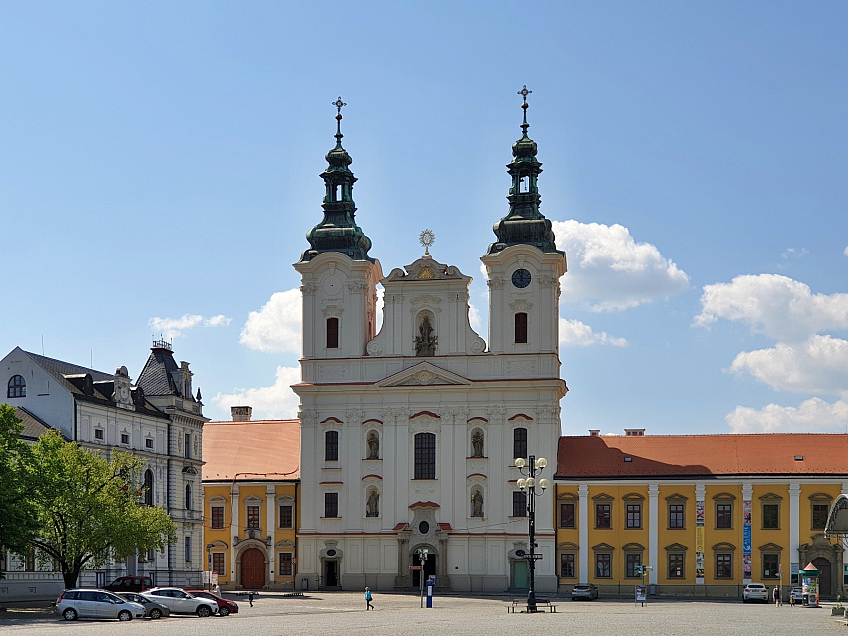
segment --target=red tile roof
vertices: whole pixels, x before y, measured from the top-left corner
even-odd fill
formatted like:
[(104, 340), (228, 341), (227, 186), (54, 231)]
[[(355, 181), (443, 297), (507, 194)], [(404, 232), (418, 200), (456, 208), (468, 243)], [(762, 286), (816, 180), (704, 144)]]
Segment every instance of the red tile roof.
[(848, 434), (776, 434), (722, 435), (568, 436), (559, 438), (556, 477), (562, 479), (590, 479), (652, 477), (660, 478), (735, 475), (848, 475)]
[(203, 481), (233, 480), (256, 481), (299, 479), (300, 428), (298, 420), (260, 420), (241, 422), (207, 422), (203, 428)]

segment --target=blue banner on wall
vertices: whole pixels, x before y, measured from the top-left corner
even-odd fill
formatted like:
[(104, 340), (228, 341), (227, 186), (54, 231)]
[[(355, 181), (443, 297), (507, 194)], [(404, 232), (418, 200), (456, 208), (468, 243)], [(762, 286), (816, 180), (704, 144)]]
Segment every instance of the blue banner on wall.
[(743, 525), (743, 553), (751, 553), (752, 547), (752, 534), (750, 525)]

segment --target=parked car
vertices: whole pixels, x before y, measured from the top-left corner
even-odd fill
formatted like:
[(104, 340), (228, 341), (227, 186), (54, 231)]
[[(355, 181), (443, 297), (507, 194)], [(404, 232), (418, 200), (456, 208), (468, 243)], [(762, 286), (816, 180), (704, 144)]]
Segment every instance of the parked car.
[(195, 614), (200, 617), (206, 617), (210, 616), (218, 611), (218, 606), (216, 602), (205, 598), (196, 598), (192, 595), (181, 588), (165, 587), (158, 587), (145, 591), (142, 595), (168, 607), (172, 613)]
[(122, 592), (117, 595), (127, 600), (142, 605), (145, 609), (145, 616), (152, 619), (158, 619), (163, 616), (167, 617), (170, 616), (170, 609), (166, 606), (143, 596), (141, 594), (130, 592)]
[(121, 621), (128, 621), (135, 617), (140, 618), (145, 615), (145, 609), (142, 605), (128, 601), (108, 591), (95, 589), (70, 589), (62, 592), (56, 602), (56, 612), (69, 622), (80, 618), (116, 618)]
[(593, 600), (598, 598), (598, 588), (592, 584), (586, 585), (576, 585), (572, 588), (571, 595), (572, 600), (584, 599), (585, 600)]
[(233, 601), (221, 597), (211, 592), (203, 590), (188, 590), (189, 593), (196, 597), (213, 600), (217, 603), (219, 616), (227, 616), (232, 613), (238, 613), (238, 605)]
[(802, 587), (794, 587), (790, 589), (790, 594), (789, 596), (790, 600), (794, 598), (794, 599), (797, 604), (801, 604), (803, 601), (803, 591)]
[(123, 576), (117, 578), (111, 583), (102, 588), (106, 590), (116, 592), (141, 592), (150, 589), (154, 587), (152, 579), (146, 576)]
[(756, 601), (769, 602), (769, 590), (763, 583), (749, 583), (743, 589), (742, 598), (743, 602)]

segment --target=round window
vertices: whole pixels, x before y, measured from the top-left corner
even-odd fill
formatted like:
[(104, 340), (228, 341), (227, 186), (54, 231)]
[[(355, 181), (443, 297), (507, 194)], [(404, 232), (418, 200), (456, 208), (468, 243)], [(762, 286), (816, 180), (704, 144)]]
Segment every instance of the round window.
[(421, 521), (418, 528), (419, 529), (419, 533), (423, 535), (428, 533), (430, 528), (429, 523), (426, 521)]
[(328, 557), (334, 557), (336, 554), (336, 550), (332, 549), (328, 549), (326, 553)]

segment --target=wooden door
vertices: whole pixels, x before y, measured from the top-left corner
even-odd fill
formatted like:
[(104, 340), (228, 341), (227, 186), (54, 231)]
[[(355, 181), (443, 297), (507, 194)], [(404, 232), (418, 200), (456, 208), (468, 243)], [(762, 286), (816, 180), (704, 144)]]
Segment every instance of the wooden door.
[(260, 589), (264, 587), (265, 583), (265, 558), (263, 552), (255, 548), (250, 548), (243, 553), (241, 561), (241, 584), (244, 589)]
[(513, 577), (512, 586), (513, 588), (522, 589), (529, 588), (529, 580), (528, 565), (527, 561), (521, 560), (515, 560), (511, 563), (513, 564)]
[(823, 558), (817, 558), (812, 562), (815, 567), (820, 570), (821, 574), (819, 581), (820, 588), (819, 593), (820, 598), (830, 597), (833, 595), (832, 584), (832, 574), (830, 562)]

